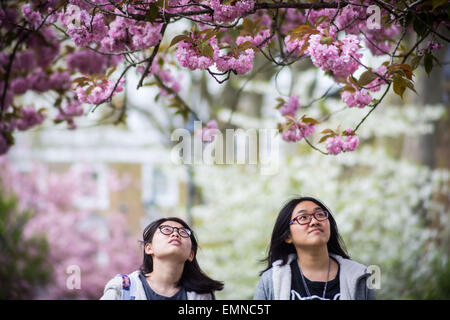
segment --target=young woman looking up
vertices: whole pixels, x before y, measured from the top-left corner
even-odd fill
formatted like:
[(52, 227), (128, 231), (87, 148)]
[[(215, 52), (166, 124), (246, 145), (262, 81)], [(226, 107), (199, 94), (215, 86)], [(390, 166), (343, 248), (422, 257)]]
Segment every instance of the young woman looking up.
[(311, 197), (301, 197), (293, 199), (286, 203), (279, 213), (272, 234), (268, 255), (265, 260), (268, 264), (266, 269), (261, 272), (261, 277), (254, 296), (256, 300), (358, 300), (375, 299), (374, 290), (367, 287), (367, 279), (370, 275), (367, 267), (350, 259), (338, 231), (336, 223), (329, 209), (320, 201)]
[(101, 300), (202, 300), (215, 299), (214, 291), (223, 289), (223, 283), (209, 278), (201, 269), (196, 258), (198, 244), (193, 232), (187, 224), (181, 218), (172, 217), (160, 219), (149, 224), (143, 232), (144, 258), (140, 269), (128, 275), (123, 274), (115, 276), (105, 287)]

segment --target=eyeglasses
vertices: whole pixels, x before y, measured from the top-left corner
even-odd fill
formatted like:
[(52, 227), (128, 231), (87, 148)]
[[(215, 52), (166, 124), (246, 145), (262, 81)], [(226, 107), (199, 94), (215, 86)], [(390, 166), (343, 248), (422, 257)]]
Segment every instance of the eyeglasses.
[(175, 227), (167, 225), (162, 225), (158, 227), (161, 233), (165, 235), (171, 235), (174, 231), (176, 229), (178, 234), (182, 237), (185, 238), (189, 238), (192, 232), (188, 229), (183, 227)]
[(310, 223), (312, 219), (312, 215), (318, 221), (323, 221), (328, 219), (329, 215), (330, 214), (326, 211), (318, 211), (311, 214), (302, 214), (298, 216), (297, 216), (289, 222), (289, 225), (294, 224), (292, 223), (296, 222), (300, 225), (305, 225)]

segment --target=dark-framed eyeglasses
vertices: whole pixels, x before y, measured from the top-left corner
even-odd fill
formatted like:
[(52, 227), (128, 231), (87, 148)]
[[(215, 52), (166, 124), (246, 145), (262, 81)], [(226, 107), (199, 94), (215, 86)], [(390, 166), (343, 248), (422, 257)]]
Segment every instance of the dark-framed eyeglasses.
[(158, 228), (162, 234), (167, 235), (171, 235), (174, 231), (176, 229), (178, 234), (182, 237), (185, 238), (189, 238), (192, 232), (188, 229), (183, 227), (175, 227), (167, 225), (162, 225), (158, 227)]
[(323, 221), (328, 219), (329, 215), (330, 214), (326, 211), (318, 211), (311, 214), (301, 214), (290, 220), (289, 225), (294, 224), (292, 223), (296, 222), (300, 225), (305, 225), (310, 223), (312, 219), (313, 215), (317, 221)]

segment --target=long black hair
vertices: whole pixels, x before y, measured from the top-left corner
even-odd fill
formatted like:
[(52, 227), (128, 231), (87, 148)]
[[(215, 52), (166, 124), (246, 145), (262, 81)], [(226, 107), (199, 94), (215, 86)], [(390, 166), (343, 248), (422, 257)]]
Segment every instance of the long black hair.
[(187, 260), (184, 265), (182, 275), (177, 285), (181, 286), (188, 291), (193, 291), (199, 293), (210, 293), (214, 296), (214, 291), (223, 289), (223, 283), (212, 279), (205, 274), (201, 269), (197, 261), (196, 256), (198, 248), (198, 244), (193, 231), (191, 229), (188, 224), (181, 219), (176, 217), (168, 217), (159, 219), (149, 224), (143, 231), (143, 239), (144, 253), (143, 262), (140, 268), (141, 273), (144, 275), (153, 272), (153, 260), (151, 255), (145, 253), (145, 245), (152, 242), (155, 233), (161, 224), (167, 221), (172, 221), (180, 224), (191, 231), (190, 237), (194, 254), (194, 259), (191, 261)]
[(330, 238), (327, 244), (328, 252), (342, 256), (343, 258), (350, 259), (350, 258), (346, 251), (344, 242), (338, 232), (337, 225), (330, 210), (320, 201), (312, 197), (297, 197), (289, 200), (282, 208), (279, 213), (273, 229), (268, 255), (262, 262), (267, 262), (267, 267), (261, 273), (271, 268), (274, 261), (282, 259), (282, 264), (287, 264), (288, 255), (296, 252), (295, 246), (292, 244), (286, 243), (285, 240), (290, 234), (289, 223), (291, 219), (292, 212), (299, 203), (305, 201), (311, 201), (315, 203), (324, 210), (329, 213), (330, 231)]

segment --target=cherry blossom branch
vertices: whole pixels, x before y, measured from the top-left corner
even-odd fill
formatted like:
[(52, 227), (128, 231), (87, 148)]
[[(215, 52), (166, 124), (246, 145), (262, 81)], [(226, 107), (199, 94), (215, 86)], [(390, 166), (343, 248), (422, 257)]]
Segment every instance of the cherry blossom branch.
[(390, 82), (387, 87), (383, 94), (377, 102), (373, 105), (371, 109), (362, 119), (358, 124), (353, 131), (356, 133), (356, 132), (359, 128), (366, 120), (369, 116), (377, 107), (388, 93), (390, 88), (392, 84), (392, 82)]
[(0, 101), (0, 122), (3, 118), (3, 116), (5, 109), (6, 95), (9, 85), (9, 78), (11, 71), (13, 62), (16, 54), (19, 47), (32, 33), (37, 32), (43, 27), (49, 17), (62, 8), (68, 1), (64, 1), (58, 6), (45, 16), (39, 26), (32, 32), (28, 32), (17, 41), (13, 49), (13, 51), (9, 58), (8, 64), (6, 69), (5, 80), (4, 86)]
[(200, 119), (198, 115), (173, 89), (165, 85), (161, 79), (158, 75), (154, 74), (154, 77), (158, 84), (175, 97), (175, 98), (187, 111), (193, 115), (196, 120)]
[(147, 65), (144, 71), (138, 84), (136, 89), (138, 89), (141, 87), (142, 87), (144, 79), (147, 75), (148, 74), (151, 67), (154, 59), (159, 50), (160, 45), (164, 36), (165, 31), (168, 24), (163, 24), (161, 31), (161, 39), (158, 43), (154, 48), (151, 55), (147, 60), (148, 60)]
[(323, 151), (311, 144), (309, 140), (305, 137), (303, 138), (311, 148), (325, 155), (328, 155), (328, 153)]

